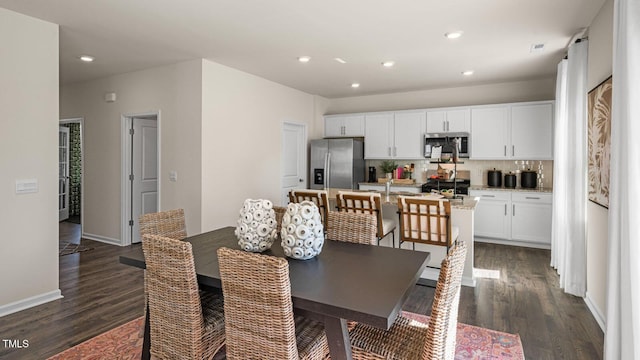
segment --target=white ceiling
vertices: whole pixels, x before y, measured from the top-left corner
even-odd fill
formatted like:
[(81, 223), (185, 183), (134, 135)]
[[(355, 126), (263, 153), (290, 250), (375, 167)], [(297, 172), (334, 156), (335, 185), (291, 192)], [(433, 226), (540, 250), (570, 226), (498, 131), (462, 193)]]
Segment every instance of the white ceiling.
[[(63, 84), (93, 79), (198, 58), (205, 58), (309, 93), (331, 98), (513, 81), (554, 76), (556, 67), (573, 35), (588, 26), (606, 0), (394, 0), (390, 1), (372, 0), (57, 0), (0, 0), (0, 7), (60, 24), (60, 79)], [(446, 39), (443, 33), (462, 29), (464, 36), (455, 40)], [(83, 53), (95, 56), (94, 63), (82, 63), (76, 58)], [(545, 50), (539, 53), (530, 53), (531, 45), (544, 42)], [(311, 56), (311, 61), (305, 65), (296, 60), (301, 55)], [(382, 68), (381, 61), (395, 60), (394, 68)], [(470, 77), (461, 76), (461, 72), (470, 69), (476, 72)], [(358, 90), (349, 87), (354, 81), (362, 84)], [(334, 57), (344, 58), (346, 65), (335, 62)]]

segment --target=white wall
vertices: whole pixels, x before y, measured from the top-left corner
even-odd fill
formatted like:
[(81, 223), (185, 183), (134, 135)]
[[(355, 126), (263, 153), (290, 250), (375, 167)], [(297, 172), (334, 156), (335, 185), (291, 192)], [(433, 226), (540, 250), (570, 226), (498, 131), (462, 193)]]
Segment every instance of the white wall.
[[(172, 65), (124, 74), (62, 87), (60, 118), (84, 117), (85, 164), (83, 222), (85, 235), (91, 238), (121, 242), (121, 115), (160, 111), (159, 130), (160, 137), (159, 148), (161, 159), (160, 169), (161, 209), (185, 208), (188, 234), (200, 233), (201, 169), (201, 61), (195, 60)], [(108, 92), (116, 92), (117, 100), (112, 103), (104, 102), (104, 94)], [(178, 171), (178, 182), (168, 182), (168, 173), (172, 170)]]
[[(59, 297), (58, 262), (57, 156), (58, 140), (58, 31), (57, 25), (22, 15), (0, 8), (0, 41), (1, 47), (0, 66), (0, 152), (2, 156), (0, 176), (0, 226), (2, 230), (0, 260), (0, 314), (21, 310), (21, 306), (30, 306)], [(16, 195), (15, 184), (18, 179), (38, 179), (38, 193)]]
[[(606, 283), (608, 243), (608, 210), (588, 200), (587, 207), (587, 301), (596, 311), (595, 315), (603, 320), (606, 303)], [(612, 74), (613, 51), (612, 47), (613, 41), (613, 0), (608, 0), (594, 19), (589, 28), (588, 86), (589, 91)], [(613, 85), (615, 90), (615, 79)]]
[(471, 86), (465, 87), (437, 89), (378, 95), (330, 99), (326, 114), (348, 113), (357, 112), (411, 109), (471, 105), (478, 105), (526, 101), (550, 100), (555, 98), (555, 78), (544, 78), (534, 80)]
[(322, 137), (322, 117), (316, 112), (324, 112), (325, 101), (321, 98), (203, 59), (203, 88), (202, 97), (203, 109), (202, 132), (202, 230), (206, 231), (224, 226), (235, 226), (241, 205), (246, 198), (263, 198), (279, 203), (281, 188), (281, 138), (283, 122), (306, 124), (308, 139)]

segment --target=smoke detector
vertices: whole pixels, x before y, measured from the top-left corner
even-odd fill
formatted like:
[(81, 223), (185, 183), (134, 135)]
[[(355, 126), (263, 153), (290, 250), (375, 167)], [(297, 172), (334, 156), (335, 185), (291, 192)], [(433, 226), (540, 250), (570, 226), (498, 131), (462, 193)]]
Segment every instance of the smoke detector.
[(540, 43), (536, 44), (532, 44), (530, 48), (530, 53), (536, 53), (544, 51), (545, 44), (543, 43)]

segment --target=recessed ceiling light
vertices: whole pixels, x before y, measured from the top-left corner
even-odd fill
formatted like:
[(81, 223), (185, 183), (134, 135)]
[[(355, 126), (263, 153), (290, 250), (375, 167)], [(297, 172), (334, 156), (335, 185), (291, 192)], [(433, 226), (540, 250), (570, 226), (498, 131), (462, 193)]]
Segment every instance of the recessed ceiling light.
[(307, 56), (300, 56), (299, 58), (298, 56), (298, 61), (304, 63), (306, 63), (310, 61), (311, 57)]
[(395, 63), (394, 61), (386, 61), (381, 63), (385, 67), (390, 68), (388, 67), (393, 67)]
[(466, 70), (468, 71), (464, 71), (463, 70), (462, 75), (469, 76), (474, 74), (474, 71), (472, 70)]
[(344, 64), (347, 62), (344, 59), (337, 57), (335, 58), (334, 59), (334, 60), (342, 64)]
[(353, 88), (359, 88), (360, 86), (360, 84), (358, 83), (352, 83), (351, 86)]
[(92, 62), (96, 59), (94, 57), (87, 55), (83, 55), (79, 57), (79, 59), (85, 62)]
[(449, 39), (456, 39), (462, 36), (463, 32), (461, 31), (455, 31), (453, 32), (449, 32), (445, 33), (445, 37)]

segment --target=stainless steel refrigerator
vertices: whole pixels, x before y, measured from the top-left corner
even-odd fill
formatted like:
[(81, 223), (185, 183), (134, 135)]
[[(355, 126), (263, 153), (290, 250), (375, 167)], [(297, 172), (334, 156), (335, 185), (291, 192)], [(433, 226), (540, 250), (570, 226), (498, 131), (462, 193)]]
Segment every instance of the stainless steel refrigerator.
[(358, 183), (365, 181), (364, 143), (359, 139), (346, 138), (342, 139), (323, 139), (311, 141), (310, 170), (309, 175), (311, 180), (310, 189), (326, 189), (330, 188), (351, 189), (358, 189)]

